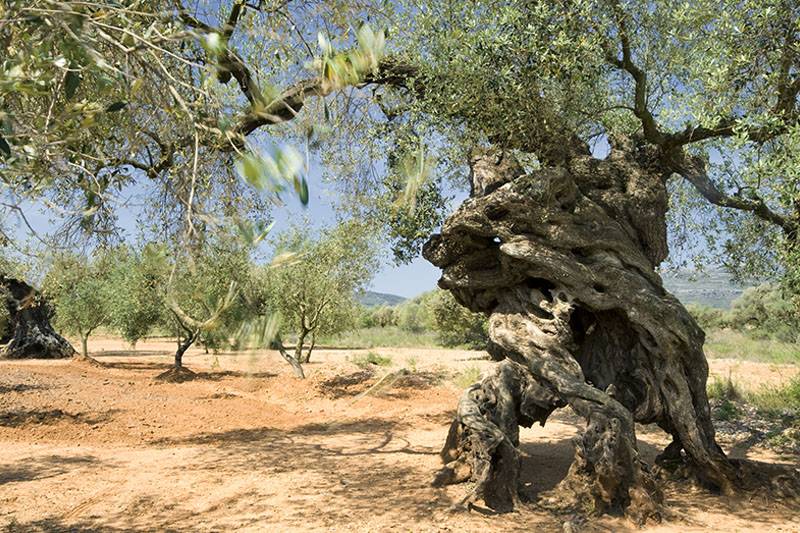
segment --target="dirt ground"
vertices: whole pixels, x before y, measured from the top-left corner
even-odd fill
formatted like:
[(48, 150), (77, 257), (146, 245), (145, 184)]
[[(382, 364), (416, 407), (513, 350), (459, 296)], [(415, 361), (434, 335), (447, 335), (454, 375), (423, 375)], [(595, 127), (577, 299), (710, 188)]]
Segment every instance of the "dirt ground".
[[(580, 423), (567, 413), (522, 433), (524, 456), (523, 493), (530, 502), (514, 513), (494, 516), (479, 511), (451, 512), (449, 507), (465, 494), (466, 486), (432, 488), (430, 482), (440, 465), (438, 455), (461, 390), (447, 377), (472, 366), (486, 371), (491, 365), (480, 352), (398, 348), (372, 350), (392, 358), (393, 366), (416, 370), (391, 385), (366, 395), (362, 393), (390, 369), (376, 368), (371, 376), (350, 362), (358, 350), (334, 349), (316, 351), (304, 382), (293, 378), (288, 366), (273, 352), (209, 355), (193, 349), (185, 358), (186, 365), (201, 374), (198, 380), (180, 384), (156, 383), (152, 377), (168, 367), (172, 343), (155, 341), (139, 343), (135, 353), (114, 339), (100, 339), (89, 346), (103, 367), (67, 361), (0, 361), (0, 526), (7, 531), (493, 531), (560, 531), (568, 516), (551, 514), (536, 503), (538, 495), (555, 486), (568, 470), (572, 455), (571, 441)], [(758, 495), (734, 498), (716, 496), (683, 482), (666, 485), (667, 518), (647, 531), (800, 531), (800, 506), (768, 500)], [(796, 367), (712, 359), (712, 373), (755, 386), (780, 383), (798, 371)], [(798, 456), (779, 456), (760, 448), (722, 440), (732, 456), (800, 467)], [(642, 454), (650, 462), (668, 441), (659, 430), (640, 428)], [(587, 531), (634, 531), (635, 526), (622, 518), (604, 517), (584, 526)]]

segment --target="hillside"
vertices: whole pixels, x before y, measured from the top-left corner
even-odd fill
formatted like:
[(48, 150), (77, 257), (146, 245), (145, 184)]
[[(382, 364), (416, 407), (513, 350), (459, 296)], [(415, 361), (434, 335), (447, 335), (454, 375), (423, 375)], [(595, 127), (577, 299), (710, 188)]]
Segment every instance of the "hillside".
[(741, 285), (734, 282), (729, 274), (720, 270), (714, 270), (702, 273), (691, 271), (681, 270), (683, 271), (663, 273), (664, 286), (684, 304), (694, 303), (719, 308), (729, 308), (732, 302), (751, 284)]
[[(676, 272), (667, 272), (662, 275), (665, 287), (684, 304), (695, 303), (717, 308), (729, 308), (732, 301), (739, 297), (744, 289), (755, 284), (740, 285), (734, 282), (729, 274), (720, 270), (712, 270), (702, 273), (686, 270), (681, 270)], [(370, 291), (366, 291), (358, 297), (358, 302), (367, 307), (375, 307), (383, 305), (390, 306), (398, 305), (404, 302), (406, 298), (393, 294)]]
[(392, 294), (370, 291), (365, 291), (358, 296), (358, 301), (363, 305), (367, 307), (377, 307), (382, 305), (393, 306), (397, 305), (405, 301), (406, 299), (400, 296)]

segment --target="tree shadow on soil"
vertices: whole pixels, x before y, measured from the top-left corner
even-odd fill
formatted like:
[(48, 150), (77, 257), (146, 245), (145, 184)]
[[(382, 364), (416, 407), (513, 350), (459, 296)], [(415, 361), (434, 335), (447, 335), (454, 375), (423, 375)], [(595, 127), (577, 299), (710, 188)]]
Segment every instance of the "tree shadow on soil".
[(29, 458), (12, 465), (0, 465), (0, 485), (18, 482), (26, 482), (59, 476), (80, 467), (99, 464), (100, 460), (90, 455), (72, 456), (49, 455), (33, 458)]
[(17, 410), (4, 412), (0, 413), (0, 426), (9, 427), (18, 427), (30, 424), (37, 424), (44, 425), (55, 424), (64, 421), (71, 423), (93, 425), (101, 423), (110, 420), (118, 410), (111, 410), (103, 412), (83, 413), (84, 412), (72, 413), (66, 412), (60, 409), (51, 409), (49, 410)]
[(141, 357), (164, 356), (166, 352), (165, 351), (151, 350), (109, 350), (90, 354), (96, 359), (101, 360), (107, 357), (123, 357), (133, 359)]
[(42, 390), (50, 388), (39, 384), (0, 384), (0, 394), (5, 394), (13, 392), (18, 393), (37, 390)]
[(173, 366), (169, 363), (149, 362), (102, 362), (105, 368), (126, 370), (133, 371), (145, 371), (149, 372), (155, 370), (165, 370)]
[(133, 531), (157, 531), (167, 533), (186, 533), (198, 531), (196, 527), (177, 528), (173, 527), (165, 527), (156, 523), (147, 526), (137, 527), (124, 526), (120, 527), (111, 526), (105, 521), (99, 525), (95, 521), (85, 520), (76, 522), (54, 517), (23, 523), (13, 521), (5, 527), (4, 531), (8, 533), (28, 533), (32, 532), (53, 533), (78, 532), (85, 533), (125, 533)]
[[(307, 490), (324, 490), (332, 500), (339, 501), (342, 505), (325, 505), (324, 514), (331, 524), (351, 523), (353, 516), (387, 512), (402, 512), (404, 517), (422, 518), (428, 516), (433, 507), (448, 506), (452, 503), (442, 491), (433, 498), (429, 486), (431, 472), (408, 464), (399, 464), (396, 457), (411, 455), (432, 463), (438, 458), (438, 448), (414, 446), (400, 431), (410, 428), (406, 423), (381, 417), (328, 423), (312, 423), (286, 430), (267, 427), (237, 429), (229, 431), (202, 433), (184, 438), (159, 440), (150, 443), (159, 446), (192, 445), (206, 445), (192, 468), (221, 472), (247, 470), (266, 471), (270, 477), (283, 475), (314, 476), (314, 487), (294, 489), (293, 496), (299, 504)], [(308, 520), (308, 508), (299, 505), (291, 514), (297, 526)]]
[[(148, 505), (134, 505), (137, 511), (113, 509), (76, 521), (61, 517), (50, 517), (26, 523), (14, 523), (7, 527), (7, 531), (196, 531), (199, 518), (203, 529), (228, 530), (244, 527), (272, 528), (325, 529), (353, 525), (355, 520), (367, 520), (371, 517), (390, 515), (393, 522), (410, 524), (428, 519), (435, 509), (447, 509), (452, 503), (445, 492), (429, 488), (430, 471), (439, 450), (414, 445), (400, 432), (412, 428), (407, 423), (381, 418), (369, 418), (324, 423), (312, 423), (286, 430), (267, 427), (244, 428), (227, 431), (199, 433), (185, 438), (163, 439), (149, 443), (158, 446), (190, 446), (197, 451), (192, 462), (164, 466), (167, 477), (174, 468), (176, 475), (196, 470), (226, 480), (269, 479), (268, 483), (237, 484), (235, 493), (222, 493), (204, 504), (208, 507), (200, 511), (194, 506), (174, 506), (170, 498), (142, 496), (138, 499), (152, 499)], [(280, 508), (280, 527), (275, 521), (277, 504)], [(276, 504), (276, 494), (279, 502), (288, 494), (289, 502)], [(399, 460), (411, 454), (413, 459)]]
[[(245, 378), (264, 379), (276, 377), (280, 374), (266, 371), (262, 372), (252, 372), (229, 370), (221, 371), (213, 371), (193, 372), (192, 380), (220, 381), (227, 378)], [(150, 373), (154, 371), (166, 371), (175, 368), (173, 364), (165, 362), (153, 362), (121, 361), (119, 362), (106, 362), (102, 365), (107, 368)], [(158, 355), (164, 355), (162, 352)]]

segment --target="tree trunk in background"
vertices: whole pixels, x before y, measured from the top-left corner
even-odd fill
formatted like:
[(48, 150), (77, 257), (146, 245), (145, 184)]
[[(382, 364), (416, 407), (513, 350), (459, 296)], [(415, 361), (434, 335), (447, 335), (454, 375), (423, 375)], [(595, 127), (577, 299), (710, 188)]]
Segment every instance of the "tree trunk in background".
[(174, 356), (174, 362), (172, 367), (155, 377), (156, 380), (174, 383), (180, 383), (194, 379), (198, 376), (193, 371), (183, 366), (182, 359), (185, 353), (197, 339), (199, 336), (200, 330), (192, 332), (187, 329), (187, 336), (178, 341), (178, 346)]
[(82, 356), (84, 358), (88, 358), (88, 335), (84, 335), (86, 336), (81, 336)]
[(303, 354), (303, 348), (306, 336), (308, 332), (303, 329), (299, 335), (296, 344), (295, 349), (295, 353), (294, 357), (300, 364), (304, 364), (308, 362), (308, 358), (310, 354)]
[(191, 346), (193, 344), (199, 333), (200, 332), (197, 332), (187, 335), (179, 345), (176, 351), (174, 358), (174, 364), (175, 368), (182, 368), (182, 358), (185, 353)]
[(26, 283), (0, 274), (0, 286), (5, 290), (5, 304), (10, 316), (10, 327), (13, 333), (2, 354), (6, 358), (16, 359), (25, 358), (65, 358), (72, 357), (76, 352), (69, 342), (56, 332), (50, 323), (53, 313), (52, 308), (40, 293)]
[(431, 237), (422, 254), (444, 271), (438, 285), (449, 290), (465, 307), (489, 315), (490, 354), (501, 362), (494, 374), (465, 391), (442, 454), (446, 466), (438, 478), (439, 484), (473, 479), (477, 484), (464, 503), (480, 498), (497, 510), (511, 510), (517, 500), (519, 425), (543, 424), (553, 410), (568, 404), (587, 424), (576, 444), (574, 463), (556, 491), (564, 505), (601, 512), (623, 510), (638, 523), (659, 515), (660, 493), (648, 466), (639, 459), (634, 422), (656, 423), (674, 438), (664, 459), (680, 459), (684, 449), (686, 463), (701, 482), (727, 493), (737, 484), (738, 471), (716, 443), (706, 391), (708, 368), (703, 351), (704, 334), (680, 302), (665, 290), (655, 269), (666, 257), (667, 176), (653, 170), (648, 154), (615, 148), (606, 161), (580, 155), (565, 168), (546, 168), (526, 175), (510, 155), (494, 149), (477, 154), (472, 161), (473, 195), (445, 222), (441, 234)]
[(270, 348), (278, 351), (283, 358), (289, 363), (295, 376), (300, 379), (305, 379), (304, 372), (300, 361), (287, 351), (280, 338), (277, 338), (270, 342)]

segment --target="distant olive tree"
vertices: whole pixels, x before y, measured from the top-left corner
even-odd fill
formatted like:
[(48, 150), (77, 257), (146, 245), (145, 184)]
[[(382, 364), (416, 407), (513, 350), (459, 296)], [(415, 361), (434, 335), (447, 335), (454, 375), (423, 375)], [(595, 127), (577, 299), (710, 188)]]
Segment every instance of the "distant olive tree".
[(374, 325), (382, 328), (385, 327), (397, 325), (397, 313), (395, 308), (385, 305), (375, 308), (372, 312), (372, 320)]
[(164, 292), (169, 272), (169, 266), (163, 245), (149, 243), (140, 250), (136, 250), (126, 247), (121, 247), (114, 251), (114, 260), (110, 267), (109, 277), (114, 296), (109, 301), (111, 327), (133, 346), (159, 324), (164, 322), (165, 309)]
[(429, 303), (431, 293), (424, 293), (416, 298), (406, 301), (397, 306), (396, 310), (397, 322), (398, 327), (406, 331), (417, 333), (424, 331), (433, 331), (433, 318), (432, 309)]
[(746, 289), (741, 296), (734, 301), (729, 316), (730, 327), (743, 331), (756, 338), (772, 338), (786, 342), (797, 342), (800, 329), (800, 317), (796, 303), (792, 298), (782, 287), (772, 284), (764, 284), (759, 286)]
[[(301, 228), (294, 228), (279, 237), (276, 259), (271, 266), (263, 270), (264, 285), (269, 312), (280, 316), (280, 325), (272, 345), (292, 366), (297, 377), (305, 377), (301, 365), (309, 361), (319, 335), (331, 335), (354, 326), (357, 320), (358, 308), (354, 295), (367, 286), (378, 267), (378, 248), (369, 227), (351, 220), (315, 236)], [(289, 353), (283, 339), (291, 334), (295, 339), (293, 353)]]
[(114, 298), (110, 275), (111, 254), (101, 251), (91, 257), (75, 254), (63, 254), (56, 257), (45, 276), (43, 286), (43, 293), (55, 306), (55, 321), (58, 328), (67, 333), (79, 336), (81, 343), (81, 353), (84, 358), (88, 358), (88, 338), (99, 327), (110, 324), (111, 310), (111, 303)]
[(686, 307), (691, 315), (704, 330), (709, 330), (718, 329), (727, 326), (730, 320), (730, 313), (725, 310), (700, 304), (687, 304)]
[(167, 258), (172, 268), (164, 288), (163, 299), (166, 312), (164, 327), (175, 334), (177, 342), (173, 368), (158, 377), (168, 381), (180, 381), (193, 378), (193, 373), (183, 366), (183, 357), (188, 349), (204, 336), (231, 326), (231, 318), (242, 301), (240, 288), (247, 283), (251, 272), (251, 264), (248, 251), (240, 247), (232, 240), (221, 236), (204, 243), (203, 247), (194, 251), (191, 255), (175, 256)]
[(476, 349), (485, 349), (488, 341), (488, 324), (485, 316), (471, 311), (457, 302), (450, 292), (436, 289), (431, 295), (426, 303), (430, 307), (433, 320), (433, 328), (437, 334), (439, 341), (445, 346), (466, 346)]

